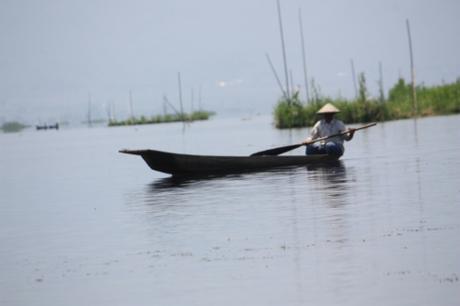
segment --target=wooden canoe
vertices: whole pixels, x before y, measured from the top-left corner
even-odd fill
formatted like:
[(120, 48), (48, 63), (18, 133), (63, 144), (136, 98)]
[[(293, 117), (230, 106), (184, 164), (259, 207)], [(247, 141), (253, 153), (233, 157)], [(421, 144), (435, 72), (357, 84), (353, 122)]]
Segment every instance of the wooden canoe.
[(315, 155), (307, 156), (303, 155), (295, 156), (211, 156), (199, 155), (181, 154), (152, 150), (120, 150), (121, 153), (137, 155), (141, 156), (151, 169), (170, 174), (174, 176), (188, 176), (215, 175), (256, 171), (278, 167), (325, 164), (336, 163), (338, 158), (327, 155)]

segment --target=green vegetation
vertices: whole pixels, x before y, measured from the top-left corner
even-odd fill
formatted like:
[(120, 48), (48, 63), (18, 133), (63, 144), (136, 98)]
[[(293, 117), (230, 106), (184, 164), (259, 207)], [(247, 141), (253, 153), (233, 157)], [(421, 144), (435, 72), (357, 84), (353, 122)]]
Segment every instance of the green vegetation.
[(322, 106), (327, 103), (332, 103), (342, 111), (336, 116), (346, 123), (352, 123), (394, 120), (419, 116), (445, 115), (449, 114), (460, 113), (460, 78), (454, 83), (435, 86), (428, 86), (420, 85), (416, 87), (417, 105), (417, 110), (414, 111), (412, 100), (412, 85), (407, 83), (401, 78), (389, 91), (387, 100), (381, 93), (379, 98), (370, 98), (368, 93), (365, 76), (362, 72), (359, 76), (359, 93), (357, 99), (349, 100), (342, 98), (335, 98), (323, 97), (313, 83), (313, 98), (308, 105), (301, 103), (297, 92), (289, 99), (284, 98), (280, 99), (275, 108), (274, 113), (276, 127), (281, 128), (286, 128), (312, 126), (317, 119), (316, 111)]
[(0, 129), (7, 133), (12, 132), (18, 132), (27, 127), (26, 125), (13, 121), (15, 122), (6, 122), (2, 125)]
[(86, 120), (81, 122), (83, 124), (88, 124), (86, 125), (91, 124), (91, 125), (93, 124), (97, 125), (102, 124), (107, 122), (107, 120), (105, 119), (100, 118), (98, 119), (91, 119), (90, 121)]
[(143, 116), (139, 117), (133, 117), (126, 120), (120, 121), (114, 120), (110, 120), (108, 125), (111, 126), (139, 125), (146, 124), (154, 124), (175, 122), (188, 121), (207, 120), (211, 116), (215, 114), (213, 112), (205, 111), (196, 111), (189, 114), (186, 113), (182, 114), (172, 114), (158, 115), (150, 117)]

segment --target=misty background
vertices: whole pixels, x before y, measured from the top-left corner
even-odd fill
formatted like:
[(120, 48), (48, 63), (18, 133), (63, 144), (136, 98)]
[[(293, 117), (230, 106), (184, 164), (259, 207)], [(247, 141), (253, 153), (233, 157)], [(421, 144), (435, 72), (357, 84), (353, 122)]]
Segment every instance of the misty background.
[[(185, 111), (198, 108), (200, 95), (202, 108), (217, 112), (219, 116), (247, 116), (270, 113), (281, 94), (265, 57), (268, 52), (281, 78), (283, 71), (276, 1), (248, 0), (218, 1), (213, 0), (123, 1), (81, 0), (77, 1), (57, 0), (0, 0), (0, 122), (14, 120), (32, 124), (43, 122), (64, 121), (79, 123), (86, 119), (90, 99), (93, 118), (106, 118), (109, 104), (117, 120), (129, 117), (129, 90), (133, 96), (134, 116), (163, 113), (163, 94), (178, 107), (177, 72), (181, 73)], [(370, 95), (378, 95), (379, 61), (383, 66), (383, 84), (386, 92), (401, 77), (410, 80), (410, 71), (406, 19), (410, 19), (417, 84), (432, 85), (455, 81), (460, 75), (460, 23), (458, 19), (460, 0), (391, 0), (387, 1), (351, 0), (300, 1), (286, 0), (281, 2), (287, 51), (287, 61), (296, 85), (304, 98), (304, 88), (298, 15), (302, 11), (308, 74), (320, 88), (322, 95), (352, 98), (354, 93), (350, 62), (353, 58), (356, 73), (365, 72)]]

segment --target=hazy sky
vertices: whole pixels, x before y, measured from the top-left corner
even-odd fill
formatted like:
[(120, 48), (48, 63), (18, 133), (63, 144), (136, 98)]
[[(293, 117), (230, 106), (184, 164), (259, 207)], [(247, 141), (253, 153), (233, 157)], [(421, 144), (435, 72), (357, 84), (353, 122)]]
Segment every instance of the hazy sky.
[[(106, 1), (98, 0), (0, 0), (0, 120), (22, 120), (31, 123), (50, 120), (83, 120), (87, 113), (89, 92), (92, 98), (93, 112), (97, 117), (106, 117), (106, 107), (110, 103), (114, 104), (116, 117), (122, 118), (128, 114), (128, 90), (132, 90), (135, 115), (149, 115), (163, 111), (163, 93), (178, 107), (177, 72), (181, 71), (185, 109), (190, 109), (193, 89), (195, 108), (198, 103), (198, 91), (202, 87), (202, 106), (221, 114), (270, 113), (280, 93), (264, 54), (269, 53), (279, 73), (283, 77), (281, 49), (275, 0), (196, 0), (192, 1), (178, 0), (159, 1), (155, 0)], [(365, 72), (371, 93), (377, 95), (378, 61), (383, 62), (384, 84), (386, 90), (399, 76), (410, 79), (409, 56), (405, 19), (410, 18), (417, 78), (417, 83), (434, 84), (453, 81), (460, 76), (460, 22), (458, 17), (460, 0), (329, 0), (315, 1), (281, 0), (289, 67), (292, 71), (294, 83), (304, 86), (298, 23), (298, 9), (302, 8), (309, 78), (314, 78), (324, 95), (352, 97), (354, 93), (349, 59), (354, 59), (356, 72)]]

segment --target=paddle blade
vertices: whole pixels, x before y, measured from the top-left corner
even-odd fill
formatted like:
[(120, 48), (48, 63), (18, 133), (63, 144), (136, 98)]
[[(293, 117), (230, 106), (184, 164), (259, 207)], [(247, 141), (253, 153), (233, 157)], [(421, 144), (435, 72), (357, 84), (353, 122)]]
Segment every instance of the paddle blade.
[(268, 155), (270, 156), (277, 155), (290, 151), (299, 147), (303, 145), (303, 143), (299, 144), (298, 144), (280, 147), (275, 148), (258, 152), (252, 154), (249, 156), (259, 156)]

